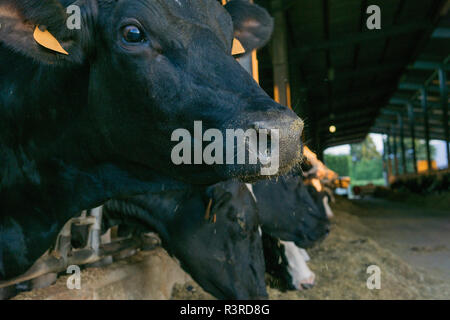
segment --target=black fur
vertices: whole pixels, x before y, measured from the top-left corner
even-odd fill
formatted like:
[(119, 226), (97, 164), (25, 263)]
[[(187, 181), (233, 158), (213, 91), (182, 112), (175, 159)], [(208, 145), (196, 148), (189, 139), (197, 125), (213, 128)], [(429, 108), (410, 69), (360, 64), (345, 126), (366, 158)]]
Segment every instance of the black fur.
[[(260, 167), (249, 165), (174, 165), (170, 158), (172, 148), (176, 143), (171, 141), (171, 133), (178, 128), (192, 129), (194, 120), (202, 120), (204, 129), (250, 128), (257, 120), (281, 127), (280, 154), (280, 170), (287, 170), (300, 159), (301, 121), (294, 113), (270, 99), (230, 54), (233, 35), (233, 23), (227, 11), (214, 0), (181, 0), (183, 7), (178, 6), (175, 1), (155, 0), (78, 0), (83, 16), (82, 30), (69, 30), (63, 22), (67, 18), (64, 8), (70, 1), (26, 1), (0, 0), (0, 171), (0, 279), (7, 279), (23, 273), (52, 243), (65, 222), (83, 209), (95, 207), (114, 197), (126, 196), (170, 188), (177, 189), (184, 188), (186, 183), (205, 185), (235, 177), (250, 179), (259, 178)], [(37, 24), (46, 26), (68, 52), (68, 56), (45, 49), (34, 41), (32, 34)], [(123, 42), (121, 26), (131, 21), (142, 28), (147, 41), (132, 46)]]

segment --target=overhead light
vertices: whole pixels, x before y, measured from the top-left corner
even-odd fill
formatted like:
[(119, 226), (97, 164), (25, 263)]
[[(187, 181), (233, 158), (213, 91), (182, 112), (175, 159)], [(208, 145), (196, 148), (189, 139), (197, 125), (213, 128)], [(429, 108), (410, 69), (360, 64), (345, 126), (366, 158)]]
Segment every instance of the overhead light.
[(329, 128), (330, 133), (335, 133), (336, 131), (336, 127), (333, 125), (332, 124)]

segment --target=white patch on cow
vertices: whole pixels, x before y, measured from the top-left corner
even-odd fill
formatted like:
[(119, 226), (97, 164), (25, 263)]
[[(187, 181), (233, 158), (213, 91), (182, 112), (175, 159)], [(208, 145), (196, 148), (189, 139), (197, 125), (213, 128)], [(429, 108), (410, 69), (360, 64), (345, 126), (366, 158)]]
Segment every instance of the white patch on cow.
[(302, 284), (306, 284), (313, 285), (314, 283), (315, 275), (309, 268), (306, 263), (305, 259), (301, 250), (305, 251), (298, 247), (292, 242), (280, 241), (284, 245), (285, 251), (285, 255), (288, 261), (288, 271), (292, 278), (294, 287), (298, 290), (302, 290)]
[(305, 261), (306, 262), (310, 261), (310, 257), (306, 251), (307, 250), (305, 250), (302, 248), (300, 248), (300, 252), (302, 255)]
[(323, 198), (323, 203), (327, 217), (330, 219), (334, 217), (333, 211), (332, 210), (330, 206), (329, 205), (328, 197), (326, 196), (324, 197)]
[(180, 0), (175, 0), (176, 3), (181, 7), (182, 7), (182, 2), (181, 4)]
[(258, 226), (258, 231), (260, 236), (262, 236), (262, 230), (260, 226)]
[(257, 201), (256, 197), (253, 191), (253, 187), (252, 184), (247, 183), (245, 184), (247, 188), (250, 192), (252, 196), (255, 201), (256, 203)]

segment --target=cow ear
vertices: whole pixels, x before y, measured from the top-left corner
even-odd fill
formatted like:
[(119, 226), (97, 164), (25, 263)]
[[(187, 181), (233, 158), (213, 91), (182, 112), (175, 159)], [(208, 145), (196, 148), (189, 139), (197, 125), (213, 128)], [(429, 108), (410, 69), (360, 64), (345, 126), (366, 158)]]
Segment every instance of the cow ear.
[(78, 0), (66, 9), (58, 0), (24, 0), (20, 1), (14, 0), (2, 0), (0, 4), (0, 43), (13, 50), (21, 53), (38, 61), (50, 64), (65, 63), (81, 63), (85, 60), (89, 50), (90, 35), (97, 11), (96, 2), (87, 0)]
[(273, 30), (274, 24), (273, 19), (265, 9), (257, 5), (251, 3), (246, 0), (230, 0), (225, 6), (225, 8), (231, 16), (233, 21), (235, 38), (237, 38), (244, 48), (247, 54), (256, 49), (263, 47), (270, 40)]

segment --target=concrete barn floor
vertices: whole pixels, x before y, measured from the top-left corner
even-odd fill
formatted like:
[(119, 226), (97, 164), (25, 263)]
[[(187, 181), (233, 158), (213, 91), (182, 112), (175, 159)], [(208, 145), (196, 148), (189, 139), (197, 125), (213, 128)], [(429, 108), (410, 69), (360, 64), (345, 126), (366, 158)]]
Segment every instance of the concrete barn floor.
[[(330, 235), (325, 241), (308, 251), (312, 259), (309, 265), (316, 274), (316, 285), (312, 290), (283, 292), (268, 287), (270, 299), (450, 299), (450, 210), (430, 210), (403, 203), (374, 199), (354, 200), (338, 199), (332, 206), (336, 217), (332, 222), (332, 230)], [(69, 291), (66, 286), (67, 276), (61, 278), (51, 287), (37, 290), (19, 295), (15, 299), (209, 299), (213, 298), (194, 283), (161, 248), (151, 252), (145, 252), (103, 268), (93, 268), (84, 270), (82, 274), (89, 284), (79, 292)], [(366, 282), (369, 275), (366, 271), (369, 265), (378, 265), (381, 270), (381, 290), (367, 290)]]
[[(402, 203), (375, 199), (354, 200), (338, 199), (333, 206), (336, 217), (333, 222), (331, 234), (323, 243), (309, 251), (312, 259), (310, 266), (317, 276), (317, 286), (310, 291), (300, 292), (279, 293), (275, 290), (271, 290), (273, 298), (282, 299), (444, 299), (450, 299), (450, 210), (432, 210)], [(366, 281), (369, 276), (366, 272), (368, 265), (378, 265), (381, 270), (381, 290), (367, 290)]]
[(389, 202), (377, 199), (359, 200), (356, 204), (365, 210), (353, 213), (359, 217), (361, 222), (371, 230), (370, 236), (384, 247), (391, 250), (413, 266), (450, 284), (450, 211), (437, 210), (414, 207), (404, 203)]

